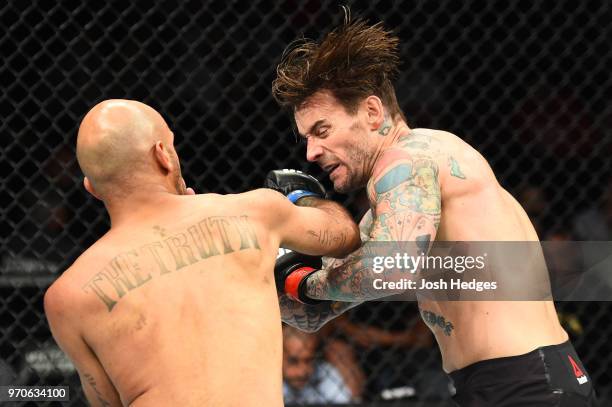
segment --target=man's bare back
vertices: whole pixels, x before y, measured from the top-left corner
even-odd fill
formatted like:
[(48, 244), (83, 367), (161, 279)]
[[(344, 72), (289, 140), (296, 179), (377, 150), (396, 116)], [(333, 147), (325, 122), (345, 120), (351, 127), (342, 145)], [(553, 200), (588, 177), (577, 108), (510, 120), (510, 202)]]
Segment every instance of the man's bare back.
[(279, 238), (268, 232), (257, 211), (244, 195), (226, 196), (203, 195), (191, 197), (171, 197), (168, 203), (157, 205), (155, 216), (140, 216), (107, 234), (79, 258), (54, 287), (74, 308), (69, 318), (75, 318), (79, 336), (108, 376), (97, 379), (100, 383), (111, 379), (124, 405), (142, 405), (257, 405), (257, 401), (266, 401), (266, 405), (282, 405), (280, 375), (263, 375), (258, 372), (281, 372), (281, 342), (280, 319), (272, 270)]
[[(345, 255), (359, 245), (358, 230), (347, 212), (337, 204), (312, 197), (312, 207), (297, 207), (276, 191), (262, 189), (235, 195), (189, 195), (180, 175), (177, 155), (170, 146), (173, 138), (160, 116), (145, 105), (130, 101), (106, 101), (94, 108), (83, 121), (79, 134), (79, 161), (86, 175), (85, 188), (104, 201), (111, 217), (111, 229), (82, 255), (48, 290), (45, 296), (45, 310), (54, 337), (73, 362), (80, 376), (86, 396), (93, 405), (108, 406), (282, 406), (280, 314), (273, 269), (279, 245), (311, 254)], [(137, 138), (139, 145), (120, 147), (133, 149), (134, 169), (126, 179), (111, 173), (124, 165), (125, 158), (120, 162), (100, 163), (97, 150), (115, 142), (118, 133), (123, 144)], [(320, 239), (322, 231), (331, 239)], [(135, 178), (142, 184), (129, 184)]]

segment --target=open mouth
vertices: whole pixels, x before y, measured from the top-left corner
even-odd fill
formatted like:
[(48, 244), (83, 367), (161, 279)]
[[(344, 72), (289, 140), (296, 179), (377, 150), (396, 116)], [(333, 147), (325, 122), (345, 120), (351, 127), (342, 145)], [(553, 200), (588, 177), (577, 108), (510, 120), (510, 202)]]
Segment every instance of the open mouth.
[(327, 172), (330, 176), (339, 166), (339, 164), (335, 164), (324, 167), (324, 171)]

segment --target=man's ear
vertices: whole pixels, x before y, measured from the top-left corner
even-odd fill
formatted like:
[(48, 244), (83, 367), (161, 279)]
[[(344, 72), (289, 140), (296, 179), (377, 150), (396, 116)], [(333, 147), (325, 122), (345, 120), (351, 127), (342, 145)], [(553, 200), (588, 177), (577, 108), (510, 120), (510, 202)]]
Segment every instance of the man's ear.
[(86, 190), (88, 192), (97, 199), (100, 200), (101, 200), (100, 196), (99, 196), (95, 190), (95, 189), (90, 181), (87, 177), (84, 177), (83, 182), (84, 187)]
[(165, 171), (170, 172), (172, 169), (173, 165), (171, 161), (170, 157), (166, 148), (162, 141), (156, 141), (154, 149), (154, 154), (157, 162)]
[(371, 95), (366, 98), (363, 103), (363, 106), (365, 110), (366, 118), (368, 125), (370, 131), (375, 131), (380, 129), (383, 124), (385, 120), (385, 112), (383, 104), (380, 98), (374, 95)]

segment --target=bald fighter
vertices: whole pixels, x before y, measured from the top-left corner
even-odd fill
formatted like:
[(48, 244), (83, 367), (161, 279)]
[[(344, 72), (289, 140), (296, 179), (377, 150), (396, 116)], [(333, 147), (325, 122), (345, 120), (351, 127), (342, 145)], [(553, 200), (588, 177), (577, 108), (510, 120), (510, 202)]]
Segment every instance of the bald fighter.
[(83, 172), (85, 189), (104, 202), (111, 221), (111, 229), (77, 259), (48, 290), (45, 296), (45, 309), (52, 332), (58, 344), (75, 364), (86, 396), (93, 406), (282, 406), (282, 339), (279, 308), (273, 274), (274, 262), (279, 245), (311, 254), (345, 255), (360, 245), (358, 230), (341, 206), (315, 197), (324, 193), (316, 180), (299, 173), (291, 174), (290, 183), (284, 178), (277, 179), (279, 188), (295, 199), (308, 195), (310, 207), (297, 207), (277, 191), (263, 189), (234, 195), (196, 194), (187, 189), (181, 175), (179, 159), (173, 145), (174, 136), (160, 115), (146, 104), (126, 100), (109, 100), (96, 105), (82, 120), (77, 139), (77, 158)]
[[(283, 316), (287, 322), (307, 330), (315, 329), (344, 310), (361, 301), (377, 299), (394, 293), (390, 290), (376, 290), (375, 279), (392, 280), (397, 276), (393, 268), (376, 273), (367, 258), (383, 242), (414, 242), (419, 249), (409, 254), (415, 257), (428, 250), (433, 241), (538, 242), (538, 237), (523, 208), (498, 182), (487, 161), (472, 147), (455, 135), (440, 130), (410, 128), (398, 103), (392, 81), (398, 71), (398, 39), (378, 24), (371, 26), (360, 20), (351, 22), (348, 17), (344, 24), (325, 36), (321, 42), (305, 41), (293, 44), (283, 55), (273, 86), (275, 99), (291, 113), (298, 131), (307, 144), (307, 159), (325, 170), (337, 191), (344, 192), (366, 187), (371, 209), (362, 221), (363, 230), (369, 240), (343, 262), (332, 262), (319, 271), (296, 273), (289, 267), (279, 274), (284, 283)], [(461, 407), (508, 406), (591, 406), (596, 403), (591, 380), (559, 322), (552, 301), (447, 301), (418, 298), (421, 315), (434, 333), (441, 350), (444, 369), (451, 375), (457, 390), (455, 400)], [(314, 300), (334, 300), (316, 304)]]

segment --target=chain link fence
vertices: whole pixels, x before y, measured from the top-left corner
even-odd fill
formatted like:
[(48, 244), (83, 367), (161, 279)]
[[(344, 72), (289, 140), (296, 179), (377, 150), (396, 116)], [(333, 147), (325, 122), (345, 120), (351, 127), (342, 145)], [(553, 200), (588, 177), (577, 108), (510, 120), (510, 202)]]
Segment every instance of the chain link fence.
[[(109, 227), (103, 206), (85, 193), (75, 157), (76, 131), (81, 118), (95, 103), (108, 98), (128, 98), (142, 101), (161, 111), (174, 131), (186, 181), (199, 192), (235, 193), (258, 187), (268, 169), (299, 168), (321, 176), (320, 170), (306, 163), (304, 146), (296, 143), (289, 119), (278, 110), (269, 90), (283, 48), (299, 35), (315, 38), (344, 17), (336, 1), (180, 1), (32, 2), (12, 0), (0, 3), (2, 65), (0, 71), (2, 84), (0, 134), (2, 266), (0, 270), (0, 384), (73, 384), (70, 406), (84, 405), (74, 371), (52, 341), (43, 313), (42, 296), (47, 285)], [(395, 87), (410, 126), (450, 130), (476, 147), (489, 160), (500, 181), (526, 208), (543, 239), (576, 240), (612, 240), (611, 154), (612, 150), (612, 4), (606, 1), (467, 1), (348, 2), (354, 12), (373, 22), (382, 20), (401, 37), (402, 73)], [(448, 385), (440, 372), (440, 354), (420, 325), (415, 305), (374, 303), (360, 307), (321, 332), (317, 356), (340, 368), (349, 360), (360, 374), (344, 376), (364, 401), (404, 398), (425, 405), (447, 405)], [(603, 399), (612, 400), (612, 350), (608, 339), (612, 333), (610, 303), (558, 303), (559, 313)], [(336, 197), (358, 213), (364, 198), (360, 194)]]

